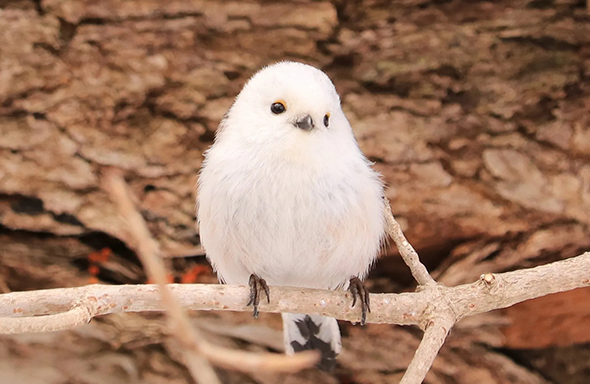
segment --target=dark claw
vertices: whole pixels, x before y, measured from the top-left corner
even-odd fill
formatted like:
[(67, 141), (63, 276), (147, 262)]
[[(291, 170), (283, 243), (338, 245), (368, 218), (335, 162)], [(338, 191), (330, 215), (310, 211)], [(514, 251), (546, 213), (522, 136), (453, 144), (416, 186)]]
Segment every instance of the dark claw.
[(265, 293), (268, 303), (270, 303), (270, 293), (269, 288), (265, 280), (261, 278), (255, 274), (251, 274), (249, 279), (250, 295), (250, 299), (246, 306), (253, 305), (253, 318), (258, 318), (259, 314), (258, 307), (260, 300), (261, 292)]
[(353, 298), (352, 307), (356, 306), (357, 298), (358, 298), (361, 304), (361, 320), (360, 322), (361, 326), (365, 326), (367, 313), (370, 313), (370, 298), (369, 293), (367, 289), (364, 285), (362, 281), (357, 277), (352, 277), (350, 280), (349, 288), (348, 288), (351, 293)]

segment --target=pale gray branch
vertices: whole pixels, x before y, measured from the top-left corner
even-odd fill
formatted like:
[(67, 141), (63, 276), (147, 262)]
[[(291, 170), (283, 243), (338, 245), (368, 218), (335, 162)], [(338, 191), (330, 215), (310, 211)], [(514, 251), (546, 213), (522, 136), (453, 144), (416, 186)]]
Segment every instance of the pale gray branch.
[(434, 361), (448, 334), (454, 323), (454, 320), (448, 316), (442, 316), (431, 322), (427, 327), (422, 340), (409, 366), (399, 384), (418, 384), (422, 383)]
[[(424, 338), (407, 372), (404, 384), (420, 383), (425, 376), (452, 325), (462, 318), (510, 306), (519, 302), (554, 293), (590, 286), (590, 251), (579, 256), (534, 268), (504, 273), (483, 275), (475, 283), (452, 287), (447, 287), (437, 284), (425, 287), (418, 292), (395, 294), (371, 294), (372, 311), (367, 315), (367, 322), (422, 326), (425, 331)], [(113, 313), (130, 312), (163, 311), (158, 287), (154, 285), (91, 285), (83, 287), (7, 293), (0, 295), (0, 333), (44, 332), (67, 329), (86, 323), (94, 316)], [(271, 302), (260, 304), (260, 312), (283, 312), (317, 314), (334, 317), (342, 320), (359, 321), (359, 308), (350, 308), (351, 298), (348, 292), (319, 290), (285, 287), (271, 287)], [(249, 288), (244, 286), (193, 284), (170, 284), (169, 288), (181, 307), (191, 310), (213, 310), (252, 311), (245, 304), (248, 300)], [(250, 372), (257, 369), (287, 371), (285, 359), (295, 359), (299, 354), (287, 357), (279, 355), (246, 353), (210, 346), (203, 354), (218, 366), (235, 369), (234, 364), (238, 362)], [(311, 363), (293, 360), (290, 371), (296, 371)]]
[[(436, 290), (427, 289), (417, 292), (394, 294), (371, 294), (371, 312), (367, 316), (367, 323), (382, 323), (406, 325), (419, 325), (429, 304), (435, 299), (445, 298), (456, 319), (510, 306), (519, 302), (553, 293), (590, 286), (590, 251), (579, 256), (534, 268), (498, 274), (487, 274), (474, 283), (454, 287), (436, 286)], [(67, 312), (81, 303), (95, 302), (93, 316), (113, 313), (130, 312), (163, 311), (156, 285), (90, 285), (82, 287), (6, 293), (0, 295), (0, 333), (44, 332), (50, 329), (40, 326), (25, 330), (12, 323), (12, 327), (7, 327), (6, 318), (36, 319), (31, 317)], [(357, 308), (350, 308), (351, 298), (348, 292), (272, 286), (271, 303), (260, 303), (260, 311), (276, 313), (287, 312), (325, 315), (348, 321), (359, 321), (361, 311)], [(247, 305), (249, 288), (244, 286), (209, 284), (169, 284), (170, 289), (181, 306), (189, 310), (211, 310), (252, 311)], [(36, 317), (40, 325), (46, 317)]]
[[(158, 244), (153, 241), (139, 213), (134, 209), (128, 197), (120, 208), (136, 240), (138, 253), (152, 255), (143, 260), (151, 277), (162, 285), (133, 285), (123, 286), (93, 285), (84, 287), (8, 293), (0, 295), (0, 334), (55, 331), (69, 329), (88, 322), (95, 316), (123, 312), (168, 311), (174, 320), (172, 329), (189, 353), (189, 370), (203, 382), (218, 382), (213, 371), (197, 353), (216, 365), (252, 373), (258, 370), (292, 372), (311, 366), (317, 361), (317, 354), (307, 352), (288, 356), (273, 354), (255, 354), (218, 347), (204, 341), (190, 325), (181, 308), (192, 310), (215, 310), (252, 311), (244, 304), (248, 302), (249, 288), (244, 286), (210, 285), (164, 284), (165, 275), (160, 258)], [(393, 217), (389, 204), (385, 199), (385, 207), (388, 232), (398, 246), (401, 255), (421, 288), (417, 292), (396, 294), (371, 294), (371, 312), (367, 317), (367, 322), (420, 326), (426, 333), (400, 384), (417, 384), (422, 382), (454, 323), (465, 317), (507, 307), (523, 301), (553, 293), (590, 286), (590, 253), (535, 268), (499, 274), (485, 274), (475, 283), (453, 287), (447, 287), (436, 283), (420, 260)], [(352, 297), (346, 292), (284, 287), (271, 287), (271, 302), (260, 304), (260, 312), (282, 312), (316, 314), (357, 322), (360, 317), (360, 309), (350, 307)]]
[(435, 285), (436, 282), (429, 273), (425, 266), (420, 262), (418, 254), (406, 238), (399, 224), (394, 218), (389, 201), (384, 198), (384, 207), (386, 223), (386, 230), (388, 234), (394, 241), (404, 261), (408, 266), (414, 278), (419, 284), (424, 286)]
[(103, 183), (112, 200), (118, 207), (121, 218), (127, 222), (127, 228), (135, 241), (137, 253), (149, 277), (158, 285), (171, 332), (181, 346), (181, 352), (187, 368), (196, 382), (203, 384), (222, 384), (208, 360), (204, 358), (202, 350), (207, 347), (198, 331), (191, 326), (188, 318), (167, 287), (167, 273), (162, 259), (159, 245), (152, 237), (143, 218), (133, 204), (131, 194), (121, 174), (113, 169), (106, 169), (103, 175)]
[(87, 304), (77, 306), (64, 312), (42, 316), (17, 318), (11, 317), (0, 317), (0, 333), (8, 334), (19, 333), (25, 333), (48, 332), (65, 330), (73, 328), (90, 322), (92, 318), (97, 315), (96, 310), (88, 301)]
[(161, 257), (159, 245), (151, 236), (144, 220), (133, 204), (131, 195), (120, 173), (113, 169), (105, 171), (103, 179), (104, 185), (111, 198), (118, 206), (121, 216), (128, 223), (127, 227), (136, 243), (135, 247), (149, 277), (157, 283), (162, 300), (162, 305), (166, 311), (172, 333), (183, 348), (181, 350), (187, 366), (193, 377), (197, 382), (209, 384), (221, 384), (209, 362), (225, 368), (247, 372), (255, 372), (260, 370), (282, 372), (292, 372), (313, 366), (319, 359), (319, 353), (315, 351), (308, 351), (291, 356), (266, 353), (253, 353), (229, 349), (216, 346), (206, 341), (196, 328), (191, 326), (188, 318), (167, 285), (167, 279), (165, 267)]

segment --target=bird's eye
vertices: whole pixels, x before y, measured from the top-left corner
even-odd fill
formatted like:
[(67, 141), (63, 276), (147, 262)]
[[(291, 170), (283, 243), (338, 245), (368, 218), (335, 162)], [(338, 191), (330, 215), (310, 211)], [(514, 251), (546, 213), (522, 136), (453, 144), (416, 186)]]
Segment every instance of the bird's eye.
[(281, 114), (285, 112), (286, 111), (286, 107), (284, 102), (280, 101), (276, 101), (278, 102), (274, 102), (271, 106), (271, 112), (275, 114)]
[(324, 117), (323, 121), (325, 126), (326, 127), (330, 126), (329, 125), (330, 114), (328, 112)]

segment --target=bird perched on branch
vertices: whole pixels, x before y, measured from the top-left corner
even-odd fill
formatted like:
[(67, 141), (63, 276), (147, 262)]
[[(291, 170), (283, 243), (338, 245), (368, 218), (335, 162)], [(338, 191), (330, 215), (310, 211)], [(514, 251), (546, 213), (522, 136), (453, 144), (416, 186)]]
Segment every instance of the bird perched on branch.
[[(339, 95), (329, 77), (322, 71), (306, 64), (291, 62), (281, 62), (261, 70), (248, 81), (219, 125), (214, 144), (206, 153), (198, 184), (198, 203), (197, 214), (202, 244), (221, 281), (230, 284), (249, 284), (251, 291), (249, 304), (254, 305), (254, 317), (258, 317), (258, 306), (263, 293), (269, 301), (268, 285), (302, 287), (321, 289), (349, 289), (353, 297), (353, 304), (360, 302), (363, 324), (369, 307), (369, 295), (361, 281), (378, 255), (384, 235), (383, 183), (359, 148), (350, 125), (341, 108)], [(342, 347), (337, 320), (319, 315), (283, 314), (286, 353), (315, 349), (321, 352), (320, 368), (331, 370)]]

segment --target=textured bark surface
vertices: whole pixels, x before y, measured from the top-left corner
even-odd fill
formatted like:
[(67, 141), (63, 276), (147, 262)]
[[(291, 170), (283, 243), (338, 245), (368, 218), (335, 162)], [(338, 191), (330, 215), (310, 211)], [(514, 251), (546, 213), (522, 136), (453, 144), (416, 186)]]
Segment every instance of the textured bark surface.
[[(113, 255), (100, 265), (99, 279), (115, 283), (141, 282), (144, 276), (131, 249), (135, 247), (98, 181), (103, 166), (124, 168), (152, 232), (168, 257), (201, 253), (194, 225), (194, 187), (203, 152), (210, 144), (219, 121), (246, 79), (261, 66), (283, 59), (295, 59), (319, 66), (333, 78), (363, 151), (372, 159), (388, 184), (387, 196), (408, 237), (439, 281), (449, 285), (472, 281), (482, 273), (511, 270), (572, 256), (590, 248), (590, 19), (586, 2), (577, 0), (499, 0), (491, 2), (460, 0), (241, 2), (182, 0), (0, 0), (0, 291), (87, 284), (90, 253), (107, 246)], [(590, 379), (589, 350), (589, 290), (583, 290), (525, 303), (502, 312), (465, 320), (452, 332), (426, 383), (587, 383)], [(0, 338), (0, 378), (7, 382), (39, 383), (80, 382), (186, 382), (187, 374), (177, 365), (175, 347), (163, 338), (160, 320), (136, 316), (111, 316), (72, 333)], [(287, 378), (261, 373), (252, 379), (224, 372), (226, 382), (281, 383), (381, 383), (397, 381), (414, 353), (420, 336), (415, 330), (389, 326), (343, 327), (345, 351), (335, 377), (309, 371)], [(251, 323), (248, 314), (197, 314), (204, 328), (214, 318), (220, 326), (212, 333), (219, 343), (254, 349), (280, 346), (279, 319), (269, 315)], [(391, 248), (379, 263), (370, 280), (374, 292), (405, 290), (413, 285), (406, 268)], [(173, 262), (178, 273), (204, 260), (190, 257)], [(246, 323), (258, 330), (243, 331), (237, 324)], [(200, 281), (214, 281), (208, 273)]]

